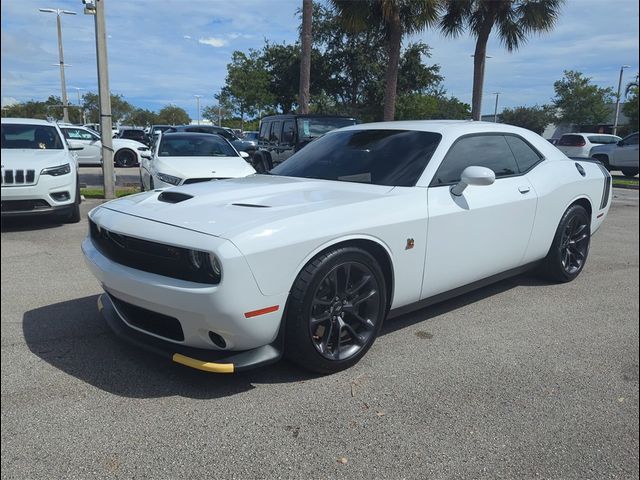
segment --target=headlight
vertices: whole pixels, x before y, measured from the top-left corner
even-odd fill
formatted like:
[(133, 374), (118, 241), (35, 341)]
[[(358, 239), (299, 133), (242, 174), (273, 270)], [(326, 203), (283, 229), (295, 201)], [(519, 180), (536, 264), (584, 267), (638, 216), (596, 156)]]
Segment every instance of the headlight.
[(221, 267), (219, 261), (215, 254), (194, 250), (188, 250), (188, 256), (189, 262), (192, 269), (214, 281), (213, 283), (219, 283), (221, 276)]
[(45, 175), (58, 176), (69, 174), (71, 170), (70, 164), (67, 164), (59, 166), (51, 167), (46, 168), (41, 171), (41, 175)]
[(182, 180), (181, 178), (170, 175), (163, 173), (157, 173), (157, 175), (158, 179), (165, 183), (167, 183), (173, 185), (179, 185), (179, 184)]

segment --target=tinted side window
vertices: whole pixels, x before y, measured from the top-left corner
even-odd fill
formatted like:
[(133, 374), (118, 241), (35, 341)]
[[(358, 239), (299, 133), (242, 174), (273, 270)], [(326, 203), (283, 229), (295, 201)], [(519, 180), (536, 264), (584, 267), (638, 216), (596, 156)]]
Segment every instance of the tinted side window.
[(271, 122), (262, 122), (259, 133), (259, 141), (263, 142), (267, 142), (271, 124)]
[(272, 142), (279, 143), (281, 139), (281, 132), (282, 122), (280, 121), (276, 121), (272, 123), (270, 136), (269, 138), (270, 142)]
[(286, 120), (283, 125), (282, 142), (284, 144), (291, 145), (294, 141), (295, 131), (294, 122), (293, 120)]
[(560, 140), (558, 144), (560, 146), (584, 146), (586, 142), (585, 142), (584, 138), (580, 135), (563, 135)]
[(457, 183), (460, 179), (462, 171), (469, 166), (481, 166), (493, 170), (498, 178), (518, 173), (518, 166), (506, 140), (503, 135), (480, 135), (460, 138), (449, 150), (432, 181), (432, 185), (443, 185)]
[(521, 138), (515, 136), (507, 135), (505, 138), (516, 160), (520, 172), (523, 173), (527, 171), (544, 158), (535, 150)]
[(639, 141), (639, 135), (637, 134), (632, 134), (624, 139), (624, 144), (627, 145), (638, 145)]

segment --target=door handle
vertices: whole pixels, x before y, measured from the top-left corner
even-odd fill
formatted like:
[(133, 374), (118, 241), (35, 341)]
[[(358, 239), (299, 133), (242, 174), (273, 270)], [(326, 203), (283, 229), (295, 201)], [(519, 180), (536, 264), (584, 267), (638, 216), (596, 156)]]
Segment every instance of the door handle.
[(529, 192), (530, 191), (530, 187), (526, 186), (521, 186), (517, 188), (521, 194), (525, 194)]

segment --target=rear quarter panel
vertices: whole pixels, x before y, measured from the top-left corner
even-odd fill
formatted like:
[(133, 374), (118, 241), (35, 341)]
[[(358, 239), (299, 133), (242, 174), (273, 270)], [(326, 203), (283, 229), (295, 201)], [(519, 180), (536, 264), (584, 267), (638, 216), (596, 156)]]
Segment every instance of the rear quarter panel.
[[(605, 175), (596, 163), (586, 161), (562, 160), (544, 161), (526, 175), (534, 187), (538, 198), (538, 203), (531, 237), (525, 257), (525, 263), (542, 259), (547, 255), (562, 216), (569, 206), (578, 200), (585, 199), (589, 202), (592, 208), (591, 221), (591, 230), (592, 234), (600, 227), (609, 209), (611, 201), (611, 191), (609, 191), (609, 199), (605, 208), (600, 210), (604, 190), (605, 180)], [(576, 162), (584, 168), (586, 175), (582, 178), (576, 166)]]

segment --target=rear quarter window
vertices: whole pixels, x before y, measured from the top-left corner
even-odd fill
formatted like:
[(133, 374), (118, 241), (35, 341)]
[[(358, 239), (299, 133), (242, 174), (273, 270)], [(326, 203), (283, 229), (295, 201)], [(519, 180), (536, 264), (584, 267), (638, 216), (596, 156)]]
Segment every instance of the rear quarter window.
[(506, 135), (505, 137), (518, 165), (520, 172), (523, 173), (531, 169), (544, 158), (541, 154), (521, 138), (511, 135)]

